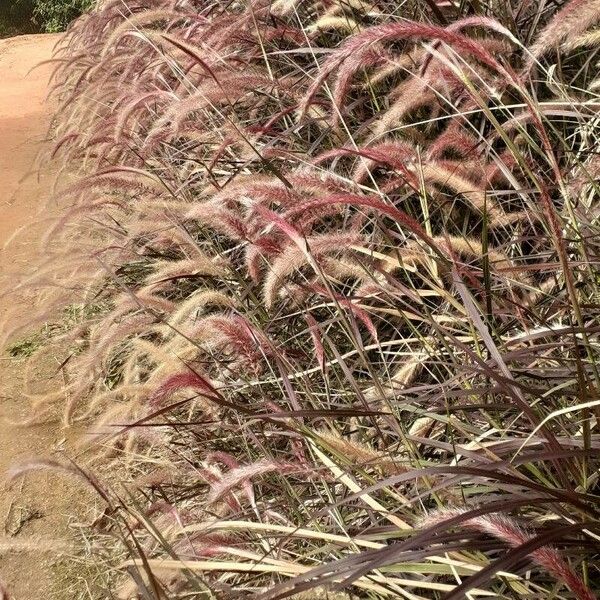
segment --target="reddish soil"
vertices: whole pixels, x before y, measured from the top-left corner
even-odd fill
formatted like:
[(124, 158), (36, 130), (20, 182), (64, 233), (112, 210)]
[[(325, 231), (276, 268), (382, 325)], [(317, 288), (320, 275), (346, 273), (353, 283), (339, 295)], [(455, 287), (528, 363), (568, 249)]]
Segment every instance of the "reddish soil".
[[(24, 361), (4, 353), (0, 357), (0, 578), (14, 600), (31, 600), (45, 598), (71, 599), (77, 597), (65, 576), (63, 564), (69, 561), (59, 549), (64, 547), (73, 518), (73, 490), (69, 481), (49, 474), (34, 474), (9, 486), (3, 482), (8, 468), (20, 460), (37, 456), (49, 456), (62, 447), (64, 433), (56, 422), (28, 427), (15, 427), (9, 423), (27, 416), (27, 396), (23, 381)], [(51, 64), (30, 70), (40, 62), (50, 58), (58, 37), (53, 35), (29, 35), (0, 41), (0, 333), (20, 321), (26, 322), (36, 300), (31, 294), (9, 295), (13, 274), (31, 274), (39, 257), (38, 241), (41, 228), (39, 212), (48, 196), (52, 180), (48, 174), (34, 172), (35, 160), (48, 134), (52, 110), (46, 100)], [(44, 391), (60, 385), (56, 358), (49, 353), (39, 363), (30, 392)]]

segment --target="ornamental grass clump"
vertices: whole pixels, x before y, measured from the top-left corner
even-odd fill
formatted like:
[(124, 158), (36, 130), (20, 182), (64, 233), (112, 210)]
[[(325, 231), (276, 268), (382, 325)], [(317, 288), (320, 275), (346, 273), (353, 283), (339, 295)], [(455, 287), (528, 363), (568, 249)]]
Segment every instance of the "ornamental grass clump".
[(597, 31), (600, 3), (444, 2), (297, 1), (209, 3), (192, 0), (107, 0), (75, 23), (57, 51), (54, 92), (59, 104), (52, 157), (60, 169), (55, 195), (65, 207), (43, 241), (49, 260), (39, 279), (50, 290), (46, 309), (76, 295), (81, 304), (103, 303), (66, 336), (78, 346), (69, 359), (64, 425), (85, 422), (94, 431), (93, 444), (124, 472), (121, 488), (103, 492), (109, 506), (97, 529), (123, 541), (123, 598), (285, 597), (338, 589), (364, 598), (595, 598), (599, 590), (599, 431), (598, 124)]

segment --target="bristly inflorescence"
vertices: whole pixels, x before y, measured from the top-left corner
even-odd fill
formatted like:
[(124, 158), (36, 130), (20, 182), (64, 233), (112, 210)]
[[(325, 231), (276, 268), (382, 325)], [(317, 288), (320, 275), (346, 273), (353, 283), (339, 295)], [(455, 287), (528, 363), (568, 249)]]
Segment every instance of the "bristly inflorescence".
[[(58, 50), (53, 92), (59, 103), (52, 156), (62, 171), (56, 194), (65, 209), (44, 240), (50, 260), (43, 282), (58, 289), (80, 290), (79, 302), (103, 304), (71, 334), (79, 348), (69, 361), (65, 423), (93, 422), (96, 441), (131, 469), (136, 545), (146, 556), (132, 556), (130, 568), (154, 570), (156, 588), (183, 598), (207, 588), (220, 595), (253, 594), (275, 599), (323, 585), (348, 587), (362, 597), (455, 598), (460, 593), (504, 598), (532, 594), (592, 599), (598, 576), (597, 452), (598, 331), (597, 83), (594, 56), (580, 49), (593, 41), (599, 3), (574, 0), (551, 8), (518, 2), (366, 2), (362, 0), (207, 2), (196, 0), (107, 0), (73, 25)], [(474, 507), (482, 513), (453, 534), (442, 523)], [(538, 529), (549, 541), (521, 554)], [(437, 513), (438, 532), (420, 530)], [(511, 528), (515, 517), (531, 529)]]

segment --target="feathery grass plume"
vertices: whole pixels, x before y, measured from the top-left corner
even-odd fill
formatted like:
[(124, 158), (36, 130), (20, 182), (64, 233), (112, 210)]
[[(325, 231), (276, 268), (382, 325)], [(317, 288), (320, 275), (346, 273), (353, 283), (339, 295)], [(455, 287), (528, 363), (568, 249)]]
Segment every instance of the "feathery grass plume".
[(378, 387), (367, 388), (364, 393), (366, 400), (371, 402), (377, 400), (388, 397), (392, 398), (398, 395), (414, 380), (426, 359), (426, 355), (421, 355), (410, 359), (396, 370), (390, 378), (389, 382), (384, 382)]
[[(169, 325), (174, 328), (184, 324), (193, 324), (207, 308), (209, 306), (213, 306), (232, 309), (235, 308), (235, 300), (220, 291), (208, 289), (199, 289), (178, 305), (176, 310), (172, 312), (169, 318)], [(176, 335), (175, 329), (170, 329), (166, 335)]]
[(397, 461), (354, 440), (347, 439), (342, 437), (338, 434), (325, 431), (318, 431), (318, 438), (323, 441), (326, 445), (349, 461), (351, 464), (355, 464), (361, 469), (366, 469), (372, 467), (379, 470), (388, 475), (396, 473), (406, 472), (407, 468)]
[[(548, 546), (543, 546), (531, 551), (531, 557), (536, 563), (550, 572), (560, 581), (566, 584), (578, 600), (596, 600), (596, 596), (592, 592), (565, 561), (557, 550)], [(507, 515), (489, 514), (468, 519), (461, 522), (461, 526), (475, 529), (502, 540), (514, 549), (533, 539), (533, 535), (525, 530), (517, 523)], [(436, 513), (426, 516), (421, 523), (422, 527), (442, 526), (447, 519), (458, 516), (466, 511), (444, 509)]]
[(472, 56), (498, 73), (508, 74), (502, 66), (481, 44), (460, 34), (455, 33), (450, 30), (423, 23), (411, 22), (405, 23), (391, 23), (370, 28), (348, 39), (341, 48), (332, 55), (324, 64), (319, 75), (311, 85), (302, 102), (302, 109), (304, 113), (319, 89), (331, 73), (344, 65), (351, 70), (360, 69), (361, 61), (370, 50), (374, 44), (403, 40), (412, 40), (429, 39), (438, 40)]
[[(289, 472), (293, 472), (299, 468), (295, 465), (274, 461), (267, 459), (263, 459), (253, 464), (247, 465), (234, 466), (228, 471), (217, 481), (211, 486), (211, 490), (207, 498), (207, 504), (210, 505), (216, 503), (227, 494), (230, 494), (234, 488), (248, 484), (254, 477), (275, 471), (281, 474), (285, 474)], [(251, 485), (247, 489), (248, 498), (250, 502), (254, 502), (254, 494)]]
[(351, 17), (330, 15), (324, 15), (315, 22), (308, 30), (326, 30), (330, 29), (332, 30), (352, 32), (358, 30), (359, 26)]
[(215, 396), (215, 390), (212, 384), (204, 377), (193, 371), (189, 371), (172, 375), (160, 385), (160, 386), (152, 395), (150, 402), (153, 405), (157, 405), (166, 399), (176, 391), (183, 389), (192, 389), (200, 393), (210, 396)]
[(578, 37), (576, 37), (573, 39), (569, 39), (562, 43), (566, 50), (572, 50), (582, 46), (598, 46), (600, 43), (600, 29), (594, 29), (594, 30), (584, 33)]
[(575, 40), (588, 29), (600, 20), (600, 2), (596, 0), (570, 0), (555, 14), (547, 25), (539, 34), (532, 45), (528, 49), (524, 70), (530, 70), (536, 62), (554, 47), (558, 47), (565, 39)]
[(146, 284), (152, 287), (175, 279), (192, 278), (200, 276), (218, 276), (223, 274), (223, 264), (208, 257), (197, 251), (193, 258), (176, 261), (161, 261), (154, 266), (152, 274), (147, 279)]
[(332, 235), (318, 236), (307, 238), (306, 242), (311, 258), (307, 259), (307, 254), (295, 244), (287, 247), (273, 262), (268, 271), (264, 281), (263, 294), (267, 307), (272, 306), (278, 293), (282, 290), (282, 284), (285, 279), (303, 266), (312, 264), (325, 254), (334, 253), (339, 254), (340, 250), (348, 247), (359, 240), (358, 236), (351, 234)]
[(206, 23), (206, 18), (191, 12), (189, 13), (161, 9), (157, 10), (150, 10), (127, 16), (125, 20), (113, 30), (104, 42), (104, 50), (103, 54), (110, 52), (118, 52), (120, 39), (129, 31), (138, 31), (152, 23), (167, 22), (171, 25), (175, 25), (180, 20), (196, 20), (202, 23)]

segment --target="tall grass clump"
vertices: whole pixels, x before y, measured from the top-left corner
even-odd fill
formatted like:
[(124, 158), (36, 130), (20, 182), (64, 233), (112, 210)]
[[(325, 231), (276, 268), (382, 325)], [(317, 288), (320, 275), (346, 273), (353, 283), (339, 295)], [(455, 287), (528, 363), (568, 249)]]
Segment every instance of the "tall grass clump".
[(59, 105), (52, 157), (58, 166), (56, 199), (64, 208), (43, 241), (48, 263), (20, 287), (44, 284), (49, 291), (46, 311), (65, 298), (102, 306), (65, 335), (73, 345), (65, 391), (34, 403), (66, 402), (64, 424), (90, 423), (94, 445), (124, 473), (122, 485), (104, 493), (108, 509), (96, 525), (103, 537), (121, 539), (123, 584), (118, 597), (166, 598), (259, 597), (266, 600), (338, 590), (363, 598), (596, 598), (600, 590), (599, 447), (600, 367), (598, 181), (598, 57), (600, 2), (368, 2), (361, 0), (262, 0), (206, 3), (195, 0), (107, 0), (74, 24), (57, 52), (54, 88)]

